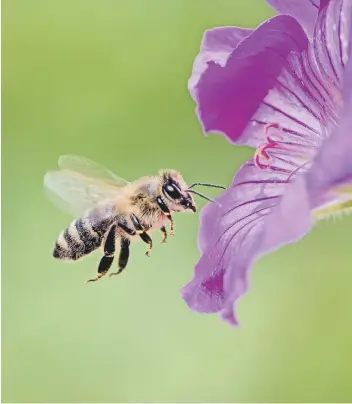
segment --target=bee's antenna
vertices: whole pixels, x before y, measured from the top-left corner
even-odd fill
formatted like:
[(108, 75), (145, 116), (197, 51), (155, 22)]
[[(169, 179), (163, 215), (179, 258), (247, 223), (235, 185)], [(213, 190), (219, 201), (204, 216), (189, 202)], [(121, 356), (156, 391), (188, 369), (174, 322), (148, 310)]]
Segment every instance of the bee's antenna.
[(219, 185), (214, 184), (202, 183), (196, 182), (198, 183), (194, 183), (188, 188), (190, 189), (194, 187), (195, 186), (201, 186), (212, 187), (217, 188), (226, 189), (226, 187)]
[(188, 188), (188, 192), (194, 193), (195, 194), (213, 203), (215, 203), (217, 202), (200, 193), (196, 191), (189, 189)]

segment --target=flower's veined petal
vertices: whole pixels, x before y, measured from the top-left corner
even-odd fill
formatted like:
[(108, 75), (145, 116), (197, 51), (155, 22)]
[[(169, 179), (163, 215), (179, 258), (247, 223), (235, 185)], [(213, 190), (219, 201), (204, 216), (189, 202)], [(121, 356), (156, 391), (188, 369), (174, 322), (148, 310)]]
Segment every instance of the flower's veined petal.
[(228, 59), (225, 66), (209, 63), (196, 88), (197, 111), (205, 132), (216, 131), (222, 133), (233, 143), (257, 147), (265, 141), (263, 127), (267, 123), (279, 123), (289, 137), (288, 141), (304, 142), (310, 144), (317, 144), (321, 135), (321, 114), (327, 103), (327, 96), (318, 89), (312, 75), (308, 53), (308, 40), (302, 28), (294, 18), (287, 16), (277, 16), (267, 21), (240, 43)]
[[(258, 168), (251, 159), (239, 170), (234, 179), (232, 186), (216, 199), (219, 204), (209, 204), (201, 211), (201, 220), (199, 242), (202, 255), (195, 267), (193, 280), (182, 289), (182, 296), (192, 310), (209, 313), (220, 312), (223, 318), (232, 324), (238, 324), (233, 311), (234, 302), (248, 290), (248, 278), (251, 265), (259, 256), (268, 251), (279, 247), (285, 239), (296, 239), (304, 234), (310, 227), (310, 216), (304, 215), (301, 222), (299, 216), (291, 216), (292, 226), (282, 226), (277, 223), (267, 222), (273, 211), (283, 209), (283, 215), (286, 208), (280, 207), (281, 196), (295, 183), (290, 183), (290, 171), (287, 164), (280, 161), (274, 166), (265, 170)], [(298, 213), (301, 207), (305, 212), (309, 211), (309, 205), (305, 198), (301, 201), (294, 197), (287, 202), (295, 205)]]
[[(323, 113), (327, 110), (334, 110), (335, 116), (331, 115), (334, 125), (338, 124), (336, 118), (339, 114), (339, 110), (342, 105), (341, 90), (341, 81), (346, 63), (348, 58), (348, 38), (351, 22), (351, 14), (352, 2), (349, 0), (335, 0), (333, 1), (326, 1), (325, 7), (322, 7), (317, 20), (312, 45), (309, 50), (309, 59), (312, 79), (321, 93), (324, 94), (326, 101), (326, 107)], [(323, 120), (323, 125), (328, 126), (327, 122)]]
[[(316, 156), (310, 169), (305, 176), (306, 178), (307, 187), (310, 191), (311, 197), (311, 203), (314, 208), (319, 202), (319, 197), (329, 192), (332, 192), (338, 188), (347, 186), (352, 187), (352, 29), (347, 39), (350, 55), (345, 70), (342, 82), (343, 86), (342, 98), (343, 100), (343, 106), (339, 124), (332, 132), (330, 137), (324, 143)], [(352, 7), (351, 9), (351, 18), (352, 16)]]
[(210, 63), (196, 87), (197, 111), (205, 132), (216, 131), (222, 133), (233, 143), (258, 147), (265, 142), (263, 125), (277, 122), (286, 134), (286, 141), (307, 146), (318, 147), (326, 135), (326, 127), (338, 124), (339, 110), (342, 104), (341, 95), (341, 81), (348, 50), (346, 38), (350, 27), (350, 11), (352, 4), (351, 0), (336, 0), (326, 4), (320, 11), (317, 21), (313, 43), (310, 45), (303, 31), (295, 19), (288, 16), (279, 16), (267, 21), (240, 43), (227, 60), (224, 66)]
[(311, 36), (313, 35), (315, 23), (319, 10), (320, 4), (320, 0), (265, 0), (269, 5), (278, 12), (282, 14), (286, 14), (291, 16), (297, 19), (304, 28), (308, 35)]
[(200, 52), (197, 56), (194, 62), (191, 79), (189, 79), (188, 86), (191, 95), (195, 98), (194, 90), (202, 73), (206, 70), (208, 62), (214, 62), (224, 67), (228, 57), (242, 40), (249, 36), (254, 31), (250, 29), (235, 27), (218, 27), (209, 30), (204, 33), (200, 49)]

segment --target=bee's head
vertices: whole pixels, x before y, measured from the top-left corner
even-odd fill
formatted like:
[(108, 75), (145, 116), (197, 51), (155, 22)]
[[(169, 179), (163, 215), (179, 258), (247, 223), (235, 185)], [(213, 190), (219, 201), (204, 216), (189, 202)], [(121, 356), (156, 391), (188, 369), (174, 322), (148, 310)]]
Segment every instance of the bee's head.
[(181, 212), (179, 211), (190, 210), (196, 213), (196, 206), (191, 192), (189, 192), (188, 187), (181, 175), (181, 174), (176, 171), (172, 170), (162, 171), (162, 185), (161, 190), (164, 197), (171, 210)]
[(202, 183), (196, 182), (189, 186), (185, 182), (179, 172), (172, 170), (165, 171), (161, 171), (160, 173), (162, 177), (162, 184), (161, 189), (162, 193), (165, 198), (170, 210), (176, 211), (191, 210), (196, 213), (196, 206), (192, 194), (195, 194), (211, 202), (216, 202), (203, 194), (196, 191), (191, 188), (198, 186), (212, 187), (215, 188), (226, 189), (226, 187), (219, 185), (206, 183)]

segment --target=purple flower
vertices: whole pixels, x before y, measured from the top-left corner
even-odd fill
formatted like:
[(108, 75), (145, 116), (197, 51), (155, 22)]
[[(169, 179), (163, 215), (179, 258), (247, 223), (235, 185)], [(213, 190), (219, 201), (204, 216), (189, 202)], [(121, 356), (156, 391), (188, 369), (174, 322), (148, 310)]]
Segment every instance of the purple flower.
[(245, 163), (236, 174), (230, 187), (217, 198), (218, 204), (208, 204), (201, 213), (199, 245), (202, 255), (195, 267), (193, 280), (182, 289), (182, 296), (193, 311), (219, 314), (232, 325), (238, 324), (234, 311), (234, 302), (248, 290), (250, 266), (262, 255), (301, 238), (309, 231), (316, 219), (352, 208), (352, 59), (351, 55), (352, 35), (351, 29), (352, 11), (352, 0), (267, 0), (270, 4), (283, 14), (271, 18), (254, 30), (247, 30), (234, 27), (216, 28), (205, 33), (200, 52), (195, 61), (189, 89), (197, 104), (197, 113), (205, 133), (216, 131), (224, 135), (232, 144), (252, 146), (255, 150), (253, 158)]

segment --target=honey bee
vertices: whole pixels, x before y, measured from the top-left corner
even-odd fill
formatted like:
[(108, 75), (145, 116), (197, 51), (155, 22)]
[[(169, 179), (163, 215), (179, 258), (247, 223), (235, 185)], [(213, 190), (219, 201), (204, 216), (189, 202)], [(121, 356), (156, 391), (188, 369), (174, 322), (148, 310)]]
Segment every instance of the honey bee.
[(51, 201), (59, 208), (74, 215), (76, 218), (57, 238), (53, 251), (53, 257), (62, 260), (76, 260), (87, 255), (102, 246), (103, 254), (95, 277), (87, 280), (86, 283), (98, 281), (107, 273), (113, 263), (117, 240), (120, 244), (117, 272), (110, 273), (110, 276), (119, 274), (125, 269), (129, 259), (131, 238), (138, 237), (148, 244), (148, 248), (145, 254), (149, 256), (153, 243), (148, 232), (158, 228), (163, 234), (162, 243), (166, 243), (168, 235), (165, 223), (170, 222), (170, 235), (174, 235), (174, 224), (172, 213), (190, 211), (196, 212), (196, 206), (192, 194), (198, 195), (212, 202), (213, 200), (191, 188), (199, 185), (227, 189), (221, 186), (212, 184), (197, 183), (187, 186), (180, 173), (174, 170), (160, 170), (157, 175), (143, 177), (135, 181), (129, 182), (117, 176), (107, 169), (84, 157), (70, 155), (60, 156), (58, 163), (60, 170), (46, 173), (44, 180), (44, 187)]

